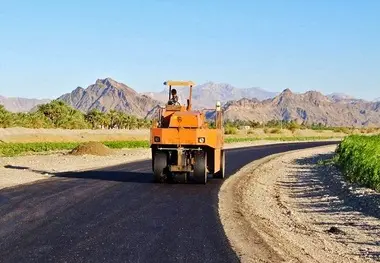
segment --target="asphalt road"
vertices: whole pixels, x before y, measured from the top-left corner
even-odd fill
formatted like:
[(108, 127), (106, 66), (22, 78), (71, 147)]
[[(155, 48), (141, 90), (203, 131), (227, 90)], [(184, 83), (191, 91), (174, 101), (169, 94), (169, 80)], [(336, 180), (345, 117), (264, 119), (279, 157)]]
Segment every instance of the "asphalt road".
[[(154, 184), (151, 172), (151, 161), (142, 161), (107, 168), (97, 171), (66, 174), (59, 174), (54, 178), (42, 182), (0, 191), (0, 262), (127, 262), (240, 262), (229, 245), (218, 216), (218, 191), (223, 181), (219, 179), (210, 179), (207, 185), (189, 184)], [(315, 142), (281, 145), (270, 145), (236, 149), (231, 149), (226, 152), (226, 174), (229, 176), (248, 163), (271, 154), (292, 150), (331, 144), (335, 142)]]

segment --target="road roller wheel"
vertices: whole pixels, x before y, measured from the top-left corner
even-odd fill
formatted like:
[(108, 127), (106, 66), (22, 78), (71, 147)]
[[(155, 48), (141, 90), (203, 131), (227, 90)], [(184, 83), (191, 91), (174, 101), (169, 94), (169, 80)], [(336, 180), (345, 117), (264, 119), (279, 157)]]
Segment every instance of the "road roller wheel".
[(196, 152), (194, 158), (194, 171), (193, 175), (196, 182), (199, 183), (206, 184), (207, 182), (207, 155), (205, 152), (199, 151), (200, 152)]
[(157, 151), (156, 151), (153, 157), (154, 158), (153, 163), (153, 170), (154, 178), (155, 182), (159, 183), (163, 183), (166, 181), (167, 177), (166, 173), (167, 163), (167, 155), (165, 152)]

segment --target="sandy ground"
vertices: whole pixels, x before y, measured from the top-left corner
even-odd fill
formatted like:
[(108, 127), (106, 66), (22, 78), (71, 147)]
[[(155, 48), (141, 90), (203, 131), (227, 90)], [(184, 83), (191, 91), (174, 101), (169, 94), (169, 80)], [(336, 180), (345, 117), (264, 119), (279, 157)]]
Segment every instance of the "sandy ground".
[(266, 158), (256, 162), (244, 168), (237, 174), (227, 180), (221, 189), (219, 206), (221, 219), (230, 242), (241, 258), (242, 262), (319, 262), (323, 263), (336, 262), (380, 262), (380, 194), (369, 189), (357, 187), (344, 182), (340, 173), (333, 166), (320, 165), (318, 161), (332, 157), (335, 146), (328, 146), (315, 149), (296, 151), (289, 154), (282, 154)]

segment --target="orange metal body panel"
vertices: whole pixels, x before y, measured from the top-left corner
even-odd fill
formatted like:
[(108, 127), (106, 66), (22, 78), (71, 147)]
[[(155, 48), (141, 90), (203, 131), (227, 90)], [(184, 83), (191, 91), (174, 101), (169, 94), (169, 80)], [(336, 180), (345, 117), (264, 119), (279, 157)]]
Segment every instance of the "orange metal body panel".
[(202, 127), (203, 125), (203, 120), (202, 115), (198, 112), (176, 112), (172, 114), (170, 119), (169, 126), (171, 128), (183, 127), (190, 128), (195, 128)]
[[(161, 145), (176, 145), (178, 146), (183, 145), (187, 145), (208, 146), (215, 149), (219, 148), (223, 148), (224, 145), (223, 134), (222, 130), (216, 129), (201, 129), (179, 128), (152, 128), (151, 131), (150, 142), (152, 146), (156, 144)], [(205, 143), (199, 143), (198, 140), (199, 137), (205, 137)], [(160, 138), (160, 142), (155, 142), (154, 139), (156, 136)]]

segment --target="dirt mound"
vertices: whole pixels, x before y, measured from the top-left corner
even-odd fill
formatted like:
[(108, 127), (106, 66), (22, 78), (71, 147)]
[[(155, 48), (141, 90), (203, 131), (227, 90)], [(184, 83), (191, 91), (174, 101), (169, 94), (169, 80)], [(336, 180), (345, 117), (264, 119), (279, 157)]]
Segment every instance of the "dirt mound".
[(73, 149), (70, 153), (72, 155), (92, 155), (105, 156), (110, 155), (114, 152), (112, 150), (103, 144), (99, 142), (88, 142), (86, 143), (80, 144), (80, 145)]

